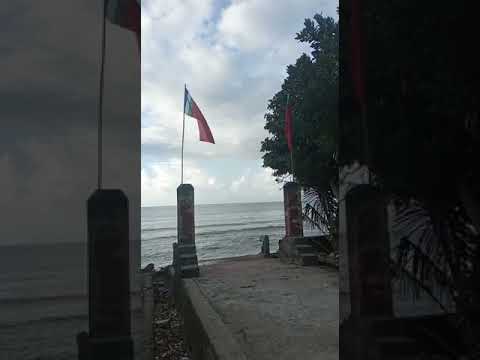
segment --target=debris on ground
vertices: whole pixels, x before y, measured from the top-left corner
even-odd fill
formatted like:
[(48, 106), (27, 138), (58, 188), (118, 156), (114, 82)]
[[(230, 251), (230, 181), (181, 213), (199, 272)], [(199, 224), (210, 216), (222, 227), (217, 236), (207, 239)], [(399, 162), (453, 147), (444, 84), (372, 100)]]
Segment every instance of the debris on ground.
[(166, 285), (164, 276), (159, 275), (154, 277), (153, 284), (154, 302), (153, 330), (154, 342), (153, 350), (154, 352), (154, 360), (190, 360), (182, 334), (181, 327), (181, 319), (171, 300), (171, 296)]

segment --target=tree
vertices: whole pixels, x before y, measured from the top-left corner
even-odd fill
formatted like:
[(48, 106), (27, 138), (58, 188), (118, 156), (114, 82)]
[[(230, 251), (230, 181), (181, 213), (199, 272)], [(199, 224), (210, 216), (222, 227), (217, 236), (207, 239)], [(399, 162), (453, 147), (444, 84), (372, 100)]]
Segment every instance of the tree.
[(319, 228), (333, 232), (336, 222), (337, 203), (334, 185), (338, 176), (338, 172), (335, 162), (338, 101), (338, 24), (332, 18), (317, 14), (311, 19), (306, 19), (303, 30), (295, 36), (297, 40), (310, 44), (312, 50), (311, 55), (303, 54), (298, 58), (295, 64), (287, 67), (287, 77), (282, 84), (282, 88), (268, 103), (265, 128), (271, 135), (260, 144), (263, 155), (263, 166), (272, 168), (278, 181), (284, 181), (292, 172), (289, 152), (284, 133), (284, 117), (288, 93), (290, 103), (293, 103), (294, 145), (293, 153), (295, 178), (307, 192), (306, 219)]
[[(398, 202), (396, 224), (404, 231), (396, 259), (397, 268), (406, 273), (422, 287), (429, 289), (432, 277), (445, 285), (454, 298), (459, 317), (463, 319), (462, 328), (470, 354), (474, 353), (480, 321), (480, 242), (478, 234), (480, 227), (480, 197), (476, 185), (480, 180), (480, 168), (475, 165), (480, 153), (478, 117), (480, 105), (476, 90), (479, 58), (471, 49), (476, 40), (474, 12), (468, 1), (453, 7), (445, 3), (418, 2), (410, 0), (396, 0), (392, 1), (370, 0), (362, 16), (366, 37), (365, 48), (368, 59), (366, 63), (367, 112), (370, 151), (373, 160), (368, 164), (379, 180), (379, 185)], [(359, 109), (352, 96), (351, 77), (343, 76), (340, 88), (341, 124), (341, 143), (340, 164), (347, 164), (357, 160), (364, 161), (360, 152), (362, 138), (351, 134), (360, 133)], [(347, 74), (349, 36), (344, 36), (341, 48), (345, 50), (340, 62)], [(343, 24), (348, 24), (350, 10), (344, 7), (340, 15), (344, 20)]]

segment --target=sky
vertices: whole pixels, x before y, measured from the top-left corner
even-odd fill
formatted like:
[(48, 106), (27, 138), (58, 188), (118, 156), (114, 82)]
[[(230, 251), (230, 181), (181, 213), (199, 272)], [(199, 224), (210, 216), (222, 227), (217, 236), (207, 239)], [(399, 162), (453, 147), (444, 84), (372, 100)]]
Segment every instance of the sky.
[(142, 144), (141, 199), (142, 206), (176, 205), (176, 189), (180, 182), (181, 139), (184, 83), (204, 114), (215, 139), (215, 144), (200, 142), (196, 120), (187, 116), (185, 120), (184, 182), (194, 185), (196, 204), (282, 201), (281, 184), (276, 183), (271, 169), (262, 167), (261, 141), (269, 135), (264, 128), (264, 116), (268, 102), (281, 87), (288, 65), (293, 63), (303, 52), (310, 53), (309, 47), (295, 40), (295, 34), (302, 30), (305, 18), (312, 18), (316, 12), (336, 18), (338, 0), (142, 0), (142, 119), (141, 140)]
[[(97, 118), (100, 37), (102, 6), (98, 0), (54, 0), (46, 2), (18, 0), (0, 9), (0, 22), (3, 35), (0, 40), (2, 79), (0, 83), (2, 130), (0, 134), (0, 189), (2, 193), (0, 212), (2, 223), (0, 227), (0, 245), (9, 243), (80, 242), (86, 241), (86, 201), (96, 188), (97, 168)], [(104, 122), (104, 186), (108, 188), (121, 188), (129, 197), (131, 218), (130, 225), (132, 237), (139, 232), (140, 178), (140, 62), (135, 35), (107, 22), (107, 43), (105, 63)]]

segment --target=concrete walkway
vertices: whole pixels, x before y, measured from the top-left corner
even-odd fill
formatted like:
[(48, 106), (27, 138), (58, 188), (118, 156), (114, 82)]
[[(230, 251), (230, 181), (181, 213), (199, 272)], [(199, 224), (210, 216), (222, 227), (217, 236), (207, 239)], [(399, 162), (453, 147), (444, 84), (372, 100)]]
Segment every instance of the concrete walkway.
[(256, 256), (247, 256), (238, 258), (226, 259), (214, 264), (201, 266), (201, 278), (193, 279), (201, 292), (226, 326), (248, 359), (265, 360), (301, 359), (306, 360), (322, 360), (339, 359), (338, 350), (339, 339), (338, 274), (335, 270), (320, 266), (304, 267), (282, 263), (279, 259)]

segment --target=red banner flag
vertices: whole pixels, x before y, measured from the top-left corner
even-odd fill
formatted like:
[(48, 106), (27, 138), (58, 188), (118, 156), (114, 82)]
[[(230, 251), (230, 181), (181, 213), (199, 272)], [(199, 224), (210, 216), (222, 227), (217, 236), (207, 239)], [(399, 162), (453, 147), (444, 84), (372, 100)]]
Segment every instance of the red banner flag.
[(198, 124), (199, 131), (200, 137), (200, 141), (207, 142), (215, 144), (214, 139), (207, 122), (201, 111), (193, 99), (190, 95), (187, 89), (185, 87), (184, 108), (184, 113), (196, 119)]
[(288, 98), (287, 101), (287, 105), (285, 113), (285, 135), (287, 142), (288, 147), (290, 152), (294, 151), (293, 150), (293, 109), (292, 105), (288, 103)]

